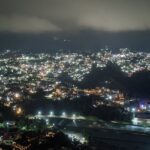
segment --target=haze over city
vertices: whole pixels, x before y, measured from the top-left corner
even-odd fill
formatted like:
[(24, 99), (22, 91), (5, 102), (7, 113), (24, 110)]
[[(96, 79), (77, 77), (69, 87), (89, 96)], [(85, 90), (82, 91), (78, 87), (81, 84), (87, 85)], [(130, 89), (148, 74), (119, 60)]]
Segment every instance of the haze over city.
[(42, 2), (39, 0), (15, 0), (11, 1), (7, 0), (1, 0), (0, 3), (0, 33), (1, 31), (0, 38), (1, 42), (0, 49), (19, 49), (40, 50), (42, 49), (50, 51), (52, 50), (65, 49), (75, 50), (80, 49), (86, 50), (87, 49), (94, 49), (98, 50), (105, 47), (107, 45), (111, 48), (115, 50), (119, 48), (127, 47), (132, 49), (148, 51), (150, 46), (148, 41), (150, 37), (150, 22), (149, 15), (150, 11), (149, 8), (150, 2), (147, 0), (125, 0), (127, 1), (121, 0), (93, 0), (95, 1), (87, 0), (45, 0)]

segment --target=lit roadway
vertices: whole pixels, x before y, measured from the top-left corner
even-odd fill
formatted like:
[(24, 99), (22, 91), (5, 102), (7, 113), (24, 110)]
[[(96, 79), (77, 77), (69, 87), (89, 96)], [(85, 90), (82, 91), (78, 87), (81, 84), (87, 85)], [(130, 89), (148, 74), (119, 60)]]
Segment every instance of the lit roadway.
[[(42, 115), (40, 111), (37, 115), (31, 115), (27, 117), (30, 119), (35, 119), (40, 118), (38, 119), (43, 119), (47, 122), (48, 121), (47, 125), (51, 125), (53, 124), (60, 129), (65, 132), (73, 132), (77, 134), (82, 134), (83, 136), (86, 132), (89, 137), (89, 141), (93, 143), (92, 144), (101, 142), (105, 142), (105, 143), (117, 146), (121, 149), (121, 148), (125, 148), (129, 150), (135, 150), (133, 149), (140, 150), (149, 150), (150, 148), (150, 142), (149, 144), (150, 136), (150, 127), (146, 127), (133, 125), (129, 124), (129, 125), (122, 124), (118, 122), (108, 122), (102, 121), (98, 119), (91, 119), (87, 117), (80, 116), (76, 116), (75, 114), (68, 116), (64, 111), (61, 116), (54, 115), (51, 111), (50, 115)], [(56, 119), (57, 121), (54, 120)]]
[(86, 120), (86, 118), (82, 116), (78, 116), (74, 115), (70, 116), (63, 114), (59, 116), (57, 115), (29, 115), (28, 118), (31, 119), (45, 119), (43, 120), (50, 118), (59, 118), (64, 119), (77, 120)]
[[(62, 115), (54, 115), (51, 111), (51, 114), (47, 115), (42, 115), (40, 111), (39, 114), (35, 115), (29, 115), (28, 118), (31, 119), (42, 119), (46, 120), (49, 119), (53, 119), (57, 118), (61, 120), (66, 120), (66, 119), (71, 121), (74, 122), (75, 120), (76, 124), (76, 127), (80, 127), (97, 128), (105, 128), (117, 130), (118, 130), (135, 131), (136, 133), (136, 131), (145, 133), (150, 133), (150, 127), (146, 127), (141, 125), (142, 126), (138, 125), (128, 124), (123, 124), (120, 122), (106, 122), (99, 119), (93, 118), (95, 119), (82, 116), (78, 116), (74, 114), (72, 115), (68, 115), (64, 112), (63, 111)], [(85, 121), (86, 123), (86, 124), (84, 123)]]

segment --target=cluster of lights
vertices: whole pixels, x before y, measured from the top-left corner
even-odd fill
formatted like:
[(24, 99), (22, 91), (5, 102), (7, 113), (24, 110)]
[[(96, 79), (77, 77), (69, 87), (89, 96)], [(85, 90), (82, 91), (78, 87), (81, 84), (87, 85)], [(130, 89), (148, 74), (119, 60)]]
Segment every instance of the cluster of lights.
[[(69, 119), (69, 117), (73, 119), (74, 121), (77, 117), (76, 116), (76, 114), (72, 114), (71, 116), (66, 114), (66, 112), (62, 112), (62, 114), (57, 116), (56, 114), (55, 116), (53, 111), (50, 111), (49, 115), (47, 116), (50, 117), (60, 117), (64, 118), (68, 117)], [(38, 117), (42, 117), (42, 115), (44, 118), (44, 114), (43, 116), (42, 113), (41, 111), (38, 111), (37, 114)]]
[[(59, 88), (62, 84), (59, 78), (61, 74), (65, 73), (67, 75), (73, 80), (78, 81), (82, 81), (87, 73), (89, 74), (93, 65), (99, 68), (104, 69), (109, 61), (110, 61), (119, 65), (123, 72), (127, 73), (127, 75), (131, 75), (135, 72), (145, 69), (150, 70), (150, 53), (138, 52), (132, 52), (125, 48), (126, 49), (121, 49), (119, 53), (115, 54), (112, 53), (107, 49), (94, 53), (84, 54), (80, 53), (68, 53), (70, 54), (62, 53), (57, 53), (54, 55), (44, 53), (36, 54), (28, 54), (16, 55), (14, 60), (11, 54), (8, 59), (8, 53), (11, 53), (11, 51), (1, 53), (0, 60), (0, 79), (1, 83), (0, 90), (0, 102), (9, 107), (13, 107), (18, 101), (23, 100), (27, 100), (24, 94), (24, 91), (28, 92), (29, 96), (32, 94), (36, 93), (39, 87), (48, 93), (48, 97), (52, 99), (62, 100), (66, 98), (71, 99), (77, 98), (81, 95), (75, 93), (79, 93), (80, 89), (78, 89), (70, 83), (74, 90), (69, 89), (68, 87), (64, 88)], [(110, 91), (103, 93), (105, 99), (109, 101), (113, 101), (115, 94)], [(95, 89), (90, 90), (84, 90), (84, 94), (88, 95), (93, 94), (99, 95), (102, 94)], [(13, 87), (14, 83), (20, 89), (16, 92), (13, 92)], [(144, 110), (146, 108), (141, 106), (140, 109)], [(10, 82), (13, 85), (10, 88)], [(22, 112), (18, 110), (18, 114)], [(119, 103), (123, 104), (121, 100)], [(110, 84), (107, 81), (106, 84)]]
[(87, 141), (85, 137), (80, 136), (76, 134), (71, 133), (67, 133), (69, 138), (73, 141), (76, 140), (81, 141), (79, 142), (83, 144), (87, 143)]

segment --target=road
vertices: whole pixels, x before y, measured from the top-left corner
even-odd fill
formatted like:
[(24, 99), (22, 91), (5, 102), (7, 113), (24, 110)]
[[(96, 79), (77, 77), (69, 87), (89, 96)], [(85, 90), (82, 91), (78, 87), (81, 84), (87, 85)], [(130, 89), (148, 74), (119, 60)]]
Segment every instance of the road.
[(40, 115), (34, 115), (36, 116), (31, 116), (28, 118), (32, 119), (39, 118), (47, 120), (48, 119), (50, 124), (54, 124), (55, 126), (56, 127), (60, 129), (66, 133), (70, 133), (74, 132), (75, 134), (79, 134), (83, 136), (84, 136), (85, 132), (90, 142), (92, 145), (96, 144), (100, 142), (104, 142), (108, 144), (117, 146), (121, 149), (126, 148), (124, 149), (131, 150), (149, 150), (150, 148), (150, 127), (146, 127), (134, 125), (128, 125), (122, 124), (118, 122), (107, 122), (99, 120), (91, 120), (85, 117), (81, 116), (77, 116), (73, 118), (72, 116), (54, 116), (46, 115), (48, 116)]

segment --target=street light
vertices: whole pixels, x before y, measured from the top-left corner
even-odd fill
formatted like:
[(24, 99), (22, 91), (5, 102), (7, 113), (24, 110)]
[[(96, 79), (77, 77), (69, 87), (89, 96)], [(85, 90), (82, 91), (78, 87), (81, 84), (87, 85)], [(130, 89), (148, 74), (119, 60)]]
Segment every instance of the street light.
[(138, 123), (138, 118), (135, 118), (135, 116), (132, 120), (132, 121), (136, 126)]
[(38, 115), (41, 115), (42, 114), (41, 111), (38, 111)]
[(54, 114), (54, 112), (52, 110), (50, 113), (50, 116), (53, 116)]
[(132, 112), (135, 112), (137, 110), (134, 108), (132, 108)]
[(62, 117), (66, 117), (66, 113), (64, 111), (62, 114)]
[(72, 116), (73, 119), (76, 119), (76, 115), (74, 113)]
[(48, 119), (44, 120), (46, 121), (46, 125), (50, 124), (49, 123), (49, 120)]
[(136, 108), (132, 108), (133, 118), (134, 120), (135, 116)]

